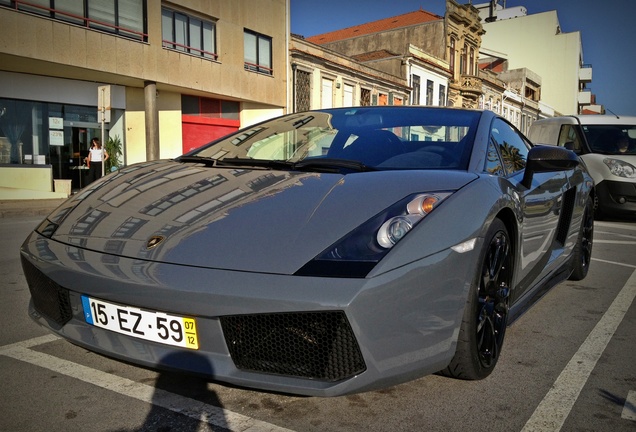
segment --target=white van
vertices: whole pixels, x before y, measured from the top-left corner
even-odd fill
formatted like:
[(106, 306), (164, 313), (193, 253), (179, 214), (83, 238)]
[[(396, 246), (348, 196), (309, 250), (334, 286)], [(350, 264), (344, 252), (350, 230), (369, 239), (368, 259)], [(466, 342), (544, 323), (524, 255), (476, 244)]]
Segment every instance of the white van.
[(585, 163), (596, 184), (596, 217), (601, 219), (604, 215), (627, 216), (636, 217), (636, 117), (597, 115), (573, 115), (534, 121), (528, 133), (528, 138), (535, 144), (556, 145), (565, 147), (576, 152)]

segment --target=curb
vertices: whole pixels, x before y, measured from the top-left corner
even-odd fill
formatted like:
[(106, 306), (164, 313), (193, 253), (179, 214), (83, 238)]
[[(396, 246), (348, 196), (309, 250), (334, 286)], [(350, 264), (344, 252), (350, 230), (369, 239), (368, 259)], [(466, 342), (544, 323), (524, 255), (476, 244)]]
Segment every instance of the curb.
[(67, 199), (45, 199), (43, 200), (14, 200), (0, 201), (0, 219), (11, 218), (16, 218), (34, 216), (40, 216), (44, 217), (51, 213), (56, 208), (63, 203)]

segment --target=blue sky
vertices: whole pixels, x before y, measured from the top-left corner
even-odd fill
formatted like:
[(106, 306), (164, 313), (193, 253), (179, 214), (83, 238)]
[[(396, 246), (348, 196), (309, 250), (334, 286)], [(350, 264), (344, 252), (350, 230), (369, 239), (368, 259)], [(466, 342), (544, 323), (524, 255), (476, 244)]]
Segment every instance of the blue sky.
[[(551, 10), (557, 10), (560, 24), (563, 32), (580, 31), (583, 45), (583, 53), (584, 63), (593, 65), (593, 78), (588, 87), (597, 98), (597, 102), (616, 114), (636, 116), (636, 84), (634, 80), (636, 73), (636, 0), (506, 0), (506, 7), (525, 6), (529, 14), (538, 13)], [(443, 16), (445, 9), (445, 0), (291, 0), (291, 32), (305, 36), (311, 36), (421, 9)], [(485, 3), (487, 0), (474, 0), (474, 4)], [(457, 0), (462, 5), (469, 0)]]

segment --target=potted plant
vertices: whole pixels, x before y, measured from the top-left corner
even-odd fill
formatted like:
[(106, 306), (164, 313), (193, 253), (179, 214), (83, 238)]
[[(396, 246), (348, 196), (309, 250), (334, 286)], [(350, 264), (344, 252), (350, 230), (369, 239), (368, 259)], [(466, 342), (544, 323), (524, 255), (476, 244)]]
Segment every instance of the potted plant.
[(105, 162), (105, 172), (108, 173), (115, 171), (120, 168), (122, 164), (121, 157), (123, 155), (122, 150), (122, 144), (121, 140), (117, 134), (113, 137), (109, 137), (105, 145), (105, 149), (109, 156), (109, 157)]

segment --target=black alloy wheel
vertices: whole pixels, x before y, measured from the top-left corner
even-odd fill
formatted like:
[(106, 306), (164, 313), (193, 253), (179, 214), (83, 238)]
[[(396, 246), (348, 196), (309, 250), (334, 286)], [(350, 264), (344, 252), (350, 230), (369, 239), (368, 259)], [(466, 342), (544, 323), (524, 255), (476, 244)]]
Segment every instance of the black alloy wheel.
[(479, 359), (483, 368), (488, 369), (493, 368), (499, 356), (503, 342), (507, 324), (511, 278), (512, 258), (510, 242), (505, 229), (495, 233), (490, 242), (484, 261), (478, 299), (479, 311), (477, 318), (477, 340)]
[(578, 281), (584, 279), (587, 275), (591, 261), (593, 241), (594, 225), (594, 206), (592, 198), (588, 198), (585, 207), (578, 239), (574, 249), (573, 256), (572, 272), (568, 280)]
[(443, 375), (461, 379), (474, 380), (486, 378), (493, 371), (500, 356), (508, 321), (510, 294), (514, 262), (513, 248), (506, 227), (501, 220), (495, 219), (489, 229), (480, 256), (480, 265), (477, 276), (468, 297), (458, 338), (456, 352), (448, 367), (439, 372)]

